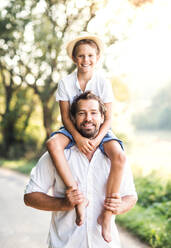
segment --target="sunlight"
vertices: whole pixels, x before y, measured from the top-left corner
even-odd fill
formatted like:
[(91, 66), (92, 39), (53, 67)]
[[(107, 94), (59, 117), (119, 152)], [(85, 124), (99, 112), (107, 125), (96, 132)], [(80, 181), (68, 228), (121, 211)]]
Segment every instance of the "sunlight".
[[(159, 88), (164, 86), (171, 78), (171, 72), (170, 68), (171, 60), (171, 51), (170, 47), (171, 41), (171, 17), (170, 13), (171, 7), (171, 1), (167, 0), (164, 1), (160, 0), (155, 0), (151, 3), (145, 4), (138, 8), (130, 4), (130, 2), (125, 0), (115, 1), (109, 0), (107, 6), (102, 10), (98, 11), (97, 16), (89, 27), (92, 33), (94, 29), (101, 35), (104, 40), (106, 40), (106, 34), (109, 33), (115, 36), (118, 40), (112, 45), (106, 48), (106, 57), (105, 62), (110, 72), (121, 78), (123, 77), (129, 85), (133, 91), (137, 91), (142, 96), (148, 92), (150, 98)], [(107, 32), (104, 34), (104, 29)]]

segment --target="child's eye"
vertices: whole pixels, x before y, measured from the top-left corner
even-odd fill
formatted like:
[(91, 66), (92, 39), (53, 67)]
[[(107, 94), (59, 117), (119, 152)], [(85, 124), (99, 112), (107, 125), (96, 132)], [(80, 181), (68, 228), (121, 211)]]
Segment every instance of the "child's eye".
[(97, 114), (97, 112), (93, 111), (95, 112), (90, 113), (93, 115)]
[(79, 112), (80, 117), (82, 115), (84, 115), (84, 112)]

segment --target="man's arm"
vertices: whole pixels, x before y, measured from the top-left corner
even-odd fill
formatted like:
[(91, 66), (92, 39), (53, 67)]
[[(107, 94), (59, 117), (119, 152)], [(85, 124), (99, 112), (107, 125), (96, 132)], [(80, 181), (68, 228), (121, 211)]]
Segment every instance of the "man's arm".
[(108, 198), (105, 200), (104, 208), (107, 210), (112, 211), (113, 214), (117, 215), (122, 214), (128, 211), (135, 205), (137, 201), (137, 197), (133, 195), (129, 195), (121, 197), (117, 196)]
[(39, 192), (35, 192), (29, 193), (24, 195), (24, 201), (26, 205), (40, 210), (51, 211), (69, 211), (73, 209), (76, 205), (82, 203), (84, 200), (83, 194), (79, 191), (78, 190), (74, 190), (71, 188), (66, 191), (66, 197), (64, 198), (59, 198), (50, 196), (44, 193)]

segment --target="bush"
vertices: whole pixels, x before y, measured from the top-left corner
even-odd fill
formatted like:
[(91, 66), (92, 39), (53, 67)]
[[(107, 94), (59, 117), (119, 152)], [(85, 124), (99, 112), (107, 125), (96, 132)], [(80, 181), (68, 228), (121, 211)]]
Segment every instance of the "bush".
[(152, 203), (160, 201), (164, 196), (165, 194), (165, 189), (163, 185), (161, 184), (160, 179), (156, 177), (154, 173), (151, 173), (151, 174), (145, 177), (136, 177), (135, 179), (135, 183), (139, 198), (138, 203), (142, 206), (144, 207), (151, 206)]
[(135, 180), (136, 188), (138, 193), (139, 199), (137, 204), (132, 210), (125, 214), (118, 216), (117, 220), (120, 224), (124, 226), (129, 230), (136, 234), (142, 240), (150, 245), (154, 248), (171, 248), (171, 237), (170, 233), (171, 229), (171, 198), (170, 194), (171, 186), (171, 180), (166, 185), (162, 184), (158, 177), (155, 176), (155, 173), (152, 174), (145, 177), (136, 177)]

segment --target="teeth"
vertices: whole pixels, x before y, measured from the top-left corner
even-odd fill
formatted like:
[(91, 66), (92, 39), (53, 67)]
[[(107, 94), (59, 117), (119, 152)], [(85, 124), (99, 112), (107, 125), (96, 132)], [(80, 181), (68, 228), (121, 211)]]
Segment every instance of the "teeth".
[(82, 126), (87, 127), (93, 127), (93, 124), (85, 124)]

